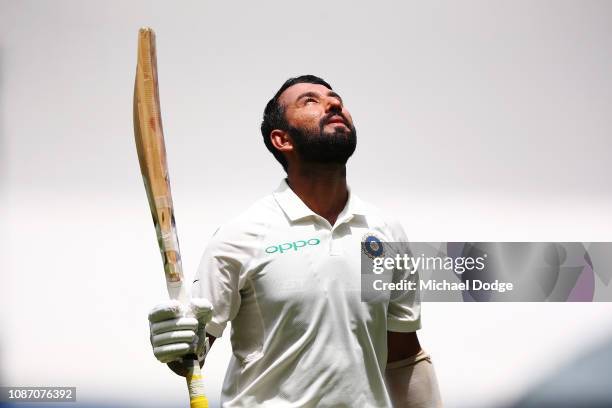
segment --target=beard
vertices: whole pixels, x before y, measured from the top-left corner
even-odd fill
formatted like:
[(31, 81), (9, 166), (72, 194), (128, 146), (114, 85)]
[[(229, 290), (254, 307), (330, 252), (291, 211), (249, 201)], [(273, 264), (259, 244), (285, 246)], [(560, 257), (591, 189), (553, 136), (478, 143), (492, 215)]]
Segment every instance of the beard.
[[(356, 145), (356, 129), (352, 124), (348, 125), (349, 122), (339, 112), (331, 112), (321, 119), (319, 129), (288, 127), (287, 131), (293, 142), (299, 157), (306, 162), (326, 164), (339, 164), (344, 165), (355, 151)], [(348, 129), (340, 125), (330, 132), (325, 132), (324, 128), (331, 117), (337, 115), (342, 116), (349, 127)]]

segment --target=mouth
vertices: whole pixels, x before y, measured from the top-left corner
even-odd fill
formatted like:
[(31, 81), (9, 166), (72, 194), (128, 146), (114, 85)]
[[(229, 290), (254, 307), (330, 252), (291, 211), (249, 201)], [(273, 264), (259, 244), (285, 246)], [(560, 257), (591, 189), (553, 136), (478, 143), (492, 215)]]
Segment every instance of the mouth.
[(326, 124), (340, 124), (346, 126), (347, 126), (345, 119), (338, 115), (334, 115), (336, 116), (333, 116), (328, 120)]

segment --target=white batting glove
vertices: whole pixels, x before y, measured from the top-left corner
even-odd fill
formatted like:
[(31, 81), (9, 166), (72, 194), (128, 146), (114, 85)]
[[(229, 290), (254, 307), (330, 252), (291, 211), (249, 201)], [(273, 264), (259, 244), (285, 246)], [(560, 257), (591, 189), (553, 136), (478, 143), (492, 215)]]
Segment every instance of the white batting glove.
[(155, 357), (162, 363), (169, 363), (180, 359), (189, 354), (195, 354), (202, 364), (208, 349), (208, 341), (205, 334), (205, 325), (211, 320), (213, 308), (211, 304), (207, 299), (199, 298), (192, 298), (190, 305), (184, 305), (173, 299), (157, 305), (149, 312), (150, 338)]

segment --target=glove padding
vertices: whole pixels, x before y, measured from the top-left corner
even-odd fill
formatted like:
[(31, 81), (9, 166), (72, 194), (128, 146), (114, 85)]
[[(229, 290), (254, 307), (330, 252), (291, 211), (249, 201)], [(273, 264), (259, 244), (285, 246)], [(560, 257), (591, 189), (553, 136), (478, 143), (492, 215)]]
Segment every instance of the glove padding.
[(195, 354), (202, 363), (208, 350), (208, 343), (205, 333), (205, 325), (211, 320), (213, 308), (211, 304), (207, 299), (199, 298), (193, 298), (189, 305), (183, 305), (175, 299), (157, 305), (149, 312), (150, 338), (155, 357), (162, 363), (168, 363), (180, 359), (188, 354)]

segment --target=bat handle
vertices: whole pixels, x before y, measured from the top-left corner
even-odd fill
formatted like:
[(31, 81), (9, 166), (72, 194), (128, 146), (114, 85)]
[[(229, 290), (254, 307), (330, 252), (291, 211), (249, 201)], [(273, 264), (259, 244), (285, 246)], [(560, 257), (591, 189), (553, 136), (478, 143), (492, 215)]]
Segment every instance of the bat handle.
[(204, 384), (199, 363), (195, 355), (185, 356), (185, 362), (186, 362), (188, 371), (186, 377), (187, 384), (189, 392), (190, 404), (190, 408), (209, 408), (208, 400), (204, 392)]

